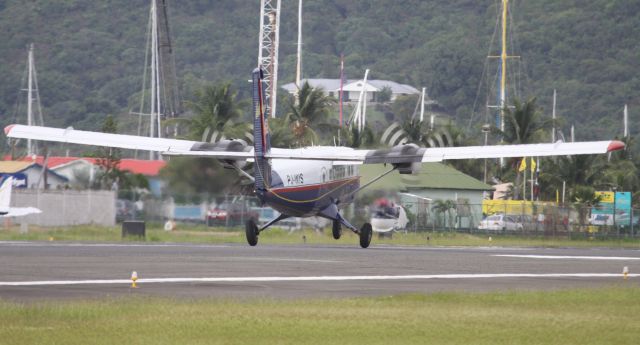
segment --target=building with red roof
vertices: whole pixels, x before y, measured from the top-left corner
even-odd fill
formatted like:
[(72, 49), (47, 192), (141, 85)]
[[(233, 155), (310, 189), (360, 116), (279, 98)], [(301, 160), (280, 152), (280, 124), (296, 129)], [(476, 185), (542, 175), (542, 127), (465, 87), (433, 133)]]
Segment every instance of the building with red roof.
[[(65, 157), (51, 156), (46, 159), (46, 167), (59, 175), (67, 178), (70, 185), (74, 185), (78, 187), (85, 186), (92, 183), (99, 168), (96, 158), (86, 157)], [(162, 168), (166, 166), (166, 162), (161, 160), (145, 160), (124, 158), (120, 160), (119, 169), (123, 171), (127, 171), (136, 174), (141, 174), (148, 178), (152, 193), (159, 195), (163, 186), (162, 182), (159, 178), (159, 173)], [(36, 163), (41, 166), (45, 166), (45, 160), (43, 156), (36, 156), (34, 157), (26, 157), (19, 159), (19, 161)], [(6, 161), (10, 160), (10, 157), (5, 156)]]

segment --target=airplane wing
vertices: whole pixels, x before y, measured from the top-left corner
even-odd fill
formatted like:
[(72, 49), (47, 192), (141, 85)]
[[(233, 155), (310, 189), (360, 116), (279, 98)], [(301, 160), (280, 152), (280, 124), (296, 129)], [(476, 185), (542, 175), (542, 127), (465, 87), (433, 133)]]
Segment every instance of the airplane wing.
[[(600, 154), (622, 149), (625, 145), (620, 140), (604, 141), (576, 142), (569, 143), (561, 142), (543, 144), (503, 145), (432, 148), (422, 148), (412, 144), (400, 145), (389, 149), (359, 150), (343, 147), (312, 147), (297, 149), (284, 149), (274, 148), (265, 157), (272, 159), (320, 160), (359, 164), (439, 162), (443, 160), (497, 158), (554, 156), (588, 154)], [(120, 148), (156, 151), (169, 156), (188, 156), (235, 160), (249, 160), (254, 158), (253, 148), (238, 140), (225, 140), (215, 143), (209, 143), (174, 139), (156, 138), (75, 130), (71, 128), (65, 129), (19, 125), (11, 125), (4, 128), (7, 137)]]
[[(76, 144), (151, 151), (182, 153), (179, 155), (204, 156), (221, 159), (244, 159), (253, 158), (253, 153), (248, 152), (249, 148), (241, 141), (224, 140), (216, 143), (211, 143), (174, 139), (144, 137), (140, 136), (84, 131), (71, 128), (64, 129), (38, 126), (10, 125), (5, 128), (5, 134), (11, 138), (18, 138)], [(206, 155), (201, 154), (206, 151)]]

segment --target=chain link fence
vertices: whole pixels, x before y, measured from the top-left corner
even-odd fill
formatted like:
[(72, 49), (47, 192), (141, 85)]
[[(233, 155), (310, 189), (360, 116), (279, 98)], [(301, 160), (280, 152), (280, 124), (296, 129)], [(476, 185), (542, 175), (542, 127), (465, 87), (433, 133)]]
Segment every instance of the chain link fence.
[[(572, 205), (558, 205), (554, 203), (533, 203), (513, 202), (505, 204), (495, 203), (474, 204), (453, 201), (448, 208), (443, 208), (430, 201), (416, 201), (399, 204), (405, 209), (409, 222), (407, 226), (396, 231), (417, 232), (456, 232), (478, 234), (566, 237), (606, 238), (639, 237), (640, 209), (615, 210), (615, 215), (599, 212), (597, 208)], [(178, 195), (160, 198), (128, 191), (119, 191), (116, 203), (116, 220), (120, 222), (126, 220), (140, 220), (157, 223), (170, 222), (200, 224), (219, 229), (235, 229), (242, 228), (248, 219), (253, 219), (259, 224), (264, 224), (279, 215), (276, 211), (266, 206), (261, 206), (256, 197), (237, 195)], [(372, 205), (357, 201), (345, 207), (342, 212), (346, 219), (358, 227), (363, 223), (371, 221)], [(317, 230), (330, 229), (331, 223), (325, 219), (315, 217), (310, 219), (293, 218), (279, 222), (278, 226), (293, 230), (311, 226)]]

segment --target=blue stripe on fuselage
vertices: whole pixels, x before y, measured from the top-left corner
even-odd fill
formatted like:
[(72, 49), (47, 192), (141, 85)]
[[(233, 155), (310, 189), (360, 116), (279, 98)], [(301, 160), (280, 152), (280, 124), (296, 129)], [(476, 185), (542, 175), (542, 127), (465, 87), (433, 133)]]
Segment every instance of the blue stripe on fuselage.
[(353, 201), (354, 197), (352, 192), (358, 188), (360, 184), (360, 177), (356, 176), (347, 179), (337, 180), (319, 184), (302, 186), (273, 188), (267, 191), (263, 197), (263, 201), (269, 206), (286, 215), (297, 217), (304, 217), (317, 215), (322, 210), (339, 199), (341, 204), (347, 204)]

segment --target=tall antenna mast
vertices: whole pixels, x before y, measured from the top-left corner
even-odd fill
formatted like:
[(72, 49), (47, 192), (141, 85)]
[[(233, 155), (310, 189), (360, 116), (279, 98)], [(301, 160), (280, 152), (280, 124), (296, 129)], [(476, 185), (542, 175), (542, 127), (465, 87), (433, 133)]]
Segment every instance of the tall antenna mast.
[(279, 43), (280, 2), (280, 0), (261, 0), (259, 43), (258, 65), (263, 70), (266, 94), (265, 92), (265, 113), (275, 118), (277, 94), (278, 49)]

